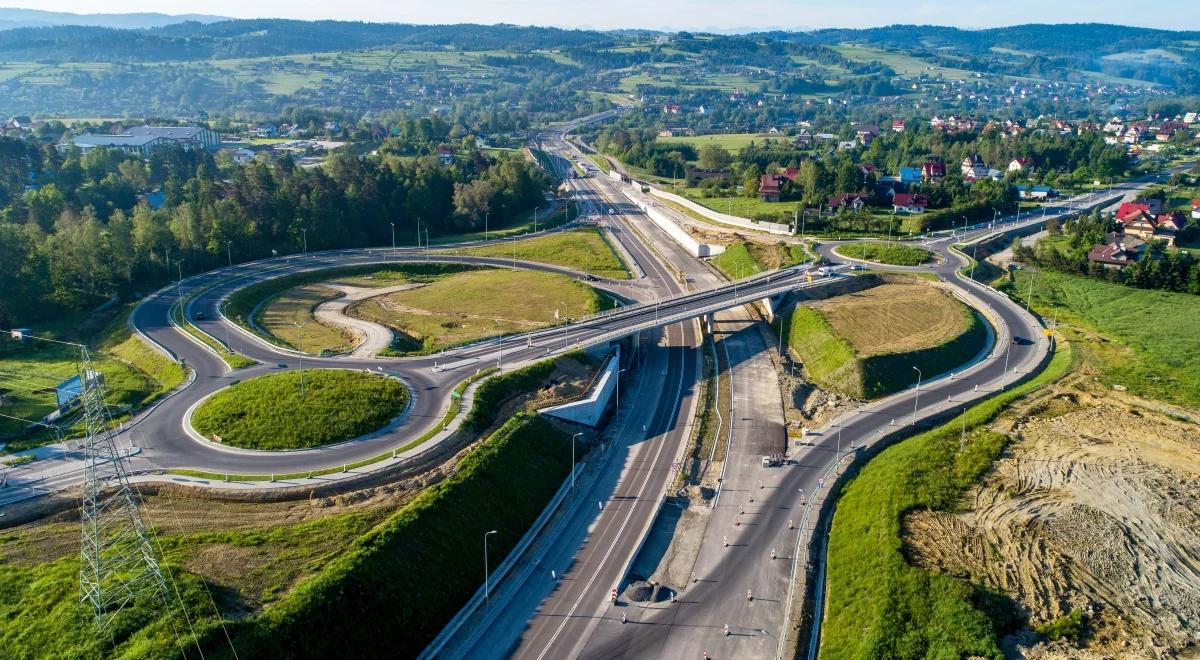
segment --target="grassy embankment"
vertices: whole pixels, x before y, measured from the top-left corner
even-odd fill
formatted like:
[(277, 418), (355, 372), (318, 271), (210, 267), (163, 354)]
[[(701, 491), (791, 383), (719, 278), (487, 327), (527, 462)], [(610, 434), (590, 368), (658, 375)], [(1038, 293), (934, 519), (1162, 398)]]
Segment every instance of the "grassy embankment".
[[(484, 531), (499, 530), (488, 540), (493, 568), (500, 562), (548, 502), (570, 468), (568, 436), (540, 418), (520, 412), (464, 457), (450, 477), (426, 490), (399, 508), (338, 513), (306, 522), (261, 527), (249, 512), (230, 531), (159, 534), (166, 562), (187, 608), (142, 602), (123, 611), (103, 635), (95, 635), (90, 612), (78, 601), (78, 582), (77, 523), (54, 523), (0, 533), (0, 612), (7, 624), (0, 628), (0, 657), (145, 658), (192, 656), (198, 652), (189, 632), (193, 628), (209, 658), (233, 657), (202, 579), (209, 582), (240, 657), (328, 658), (350, 648), (365, 655), (414, 657), (483, 581), (478, 555), (461, 549), (479, 546)], [(48, 561), (45, 552), (57, 535), (59, 551)], [(151, 508), (170, 508), (154, 499)]]
[(180, 312), (180, 307), (176, 305), (170, 309), (171, 317), (178, 326), (191, 337), (213, 350), (227, 365), (230, 369), (235, 370), (254, 365), (257, 361), (229, 350), (222, 344), (206, 333), (202, 331), (189, 321), (184, 320)]
[(811, 258), (801, 245), (784, 243), (766, 244), (750, 241), (738, 241), (727, 246), (726, 250), (712, 259), (711, 263), (730, 279), (740, 279), (768, 271), (791, 266), (803, 263)]
[(192, 420), (195, 430), (209, 438), (219, 437), (222, 443), (243, 448), (266, 450), (310, 448), (354, 438), (382, 427), (404, 410), (410, 400), (407, 388), (397, 380), (369, 372), (332, 369), (316, 369), (263, 376), (239, 383), (215, 394), (195, 410)]
[(789, 312), (785, 327), (785, 340), (805, 366), (807, 376), (820, 386), (855, 398), (877, 398), (903, 389), (916, 382), (917, 373), (912, 367), (917, 367), (926, 378), (949, 371), (965, 363), (982, 349), (987, 335), (983, 322), (967, 307), (936, 288), (914, 281), (888, 283), (863, 291), (834, 298), (811, 306), (799, 305)]
[(836, 253), (849, 258), (883, 264), (905, 266), (916, 266), (931, 262), (935, 258), (933, 253), (921, 248), (897, 243), (886, 243), (863, 242), (839, 245), (836, 249)]
[[(204, 583), (208, 583), (230, 629), (241, 657), (328, 657), (331, 646), (369, 650), (386, 643), (390, 653), (412, 658), (483, 581), (476, 554), (459, 551), (478, 542), (483, 530), (500, 530), (489, 542), (495, 567), (544, 507), (567, 473), (570, 453), (566, 435), (552, 425), (528, 413), (516, 413), (469, 453), (448, 479), (417, 495), (371, 504), (350, 500), (326, 506), (197, 502), (163, 495), (149, 497), (142, 510), (157, 534), (170, 571), (188, 608), (141, 603), (121, 614), (103, 637), (92, 634), (91, 613), (78, 602), (78, 523), (53, 521), (0, 532), (0, 614), (10, 625), (0, 628), (0, 657), (98, 657), (156, 658), (195, 654), (189, 634), (192, 625), (204, 641), (207, 658), (231, 655)], [(514, 396), (529, 394), (554, 377), (553, 368), (537, 365), (489, 381), (489, 392), (478, 398), (480, 414), (489, 414)], [(285, 634), (295, 648), (278, 647), (278, 634)], [(214, 517), (221, 520), (221, 532), (211, 532)]]
[(580, 317), (611, 308), (614, 302), (602, 293), (566, 276), (536, 271), (497, 269), (483, 269), (457, 273), (440, 278), (420, 288), (401, 291), (365, 300), (348, 308), (348, 313), (390, 327), (396, 336), (394, 353), (428, 353), (490, 337), (545, 328), (554, 324), (556, 309), (560, 319)]
[(902, 517), (913, 509), (953, 510), (962, 494), (988, 470), (1007, 444), (1007, 436), (984, 428), (1013, 401), (1062, 376), (1072, 366), (1071, 346), (1063, 341), (1046, 369), (1031, 381), (965, 410), (966, 435), (963, 441), (961, 418), (903, 441), (874, 457), (845, 487), (834, 514), (828, 548), (827, 603), (821, 650), (823, 657), (1000, 657), (999, 636), (1015, 625), (1014, 610), (1003, 597), (951, 575), (926, 571), (910, 565), (903, 554)]
[[(96, 366), (104, 375), (108, 402), (117, 420), (123, 419), (181, 384), (185, 377), (183, 368), (156, 351), (128, 329), (129, 307), (112, 316), (100, 330), (88, 332), (86, 323), (73, 319), (34, 329), (35, 335), (71, 341), (85, 340), (92, 348), (92, 358)], [(78, 374), (76, 349), (60, 344), (34, 341), (24, 344), (12, 341), (5, 335), (0, 341), (0, 395), (8, 402), (0, 410), (6, 417), (0, 417), (0, 441), (6, 442), (8, 451), (20, 451), (52, 441), (54, 436), (46, 432), (21, 433), (28, 424), (8, 417), (39, 420), (57, 407), (54, 386)]]
[[(1200, 406), (1200, 334), (1200, 298), (1192, 294), (1144, 290), (1090, 278), (1044, 271), (1033, 276), (1032, 309), (1048, 320), (1057, 320), (1060, 332), (1072, 340), (1105, 385), (1123, 387), (1140, 396), (1188, 406)], [(1007, 286), (1013, 296), (1023, 301), (1029, 296), (1031, 275), (1023, 270), (1017, 272), (1015, 283)]]
[(596, 228), (585, 228), (503, 244), (474, 247), (456, 251), (455, 254), (501, 258), (507, 258), (561, 266), (609, 279), (630, 279), (631, 275), (628, 268), (605, 236)]

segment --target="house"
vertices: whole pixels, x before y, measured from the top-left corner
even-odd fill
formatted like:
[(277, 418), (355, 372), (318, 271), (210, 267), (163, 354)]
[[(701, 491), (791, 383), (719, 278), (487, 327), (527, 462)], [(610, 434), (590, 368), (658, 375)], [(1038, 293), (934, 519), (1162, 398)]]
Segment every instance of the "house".
[(662, 107), (662, 114), (679, 114), (681, 110), (680, 104), (664, 104)]
[(867, 205), (868, 199), (868, 195), (857, 193), (845, 193), (837, 195), (831, 196), (827, 199), (827, 205), (830, 212), (834, 213), (846, 210), (858, 212)]
[(929, 204), (929, 199), (927, 195), (919, 193), (912, 194), (906, 193), (897, 193), (892, 197), (893, 211), (914, 214), (925, 212)]
[(674, 136), (674, 132), (670, 129), (664, 129), (657, 132), (657, 137), (662, 138), (668, 138)]
[(891, 131), (898, 133), (903, 133), (906, 129), (906, 121), (902, 119), (896, 119), (892, 121)]
[(218, 151), (218, 154), (223, 154), (229, 157), (232, 162), (236, 164), (243, 164), (252, 160), (257, 152), (250, 149), (242, 148), (226, 148)]
[(779, 202), (781, 193), (781, 183), (782, 177), (778, 175), (767, 174), (761, 176), (758, 194), (760, 201), (767, 202)]
[(1020, 199), (1025, 200), (1046, 200), (1055, 196), (1055, 192), (1051, 187), (1043, 185), (1035, 185), (1022, 184), (1014, 186), (1017, 191)]
[(1026, 157), (1016, 158), (1011, 160), (1007, 167), (1008, 172), (1020, 173), (1032, 169), (1033, 163), (1031, 159)]
[(961, 164), (961, 170), (963, 178), (967, 180), (976, 180), (988, 177), (989, 170), (981, 156), (977, 154), (973, 154), (964, 158)]
[(1118, 222), (1122, 225), (1124, 234), (1128, 236), (1134, 236), (1144, 240), (1164, 240), (1169, 247), (1174, 245), (1177, 232), (1183, 229), (1187, 222), (1186, 217), (1180, 212), (1163, 213), (1155, 215), (1143, 209), (1139, 209), (1135, 212), (1127, 214), (1123, 217), (1118, 216)]
[(879, 127), (872, 124), (864, 124), (856, 127), (856, 135), (858, 142), (865, 146), (869, 145), (872, 140), (879, 135)]
[(813, 144), (814, 139), (813, 135), (806, 130), (801, 130), (800, 132), (793, 141), (794, 148), (801, 149), (809, 147)]
[(919, 167), (901, 167), (899, 170), (899, 182), (906, 184), (915, 184), (921, 182), (924, 177), (923, 168)]
[(922, 166), (922, 180), (931, 183), (938, 183), (946, 176), (946, 166), (944, 162), (938, 161), (927, 161)]
[[(1138, 257), (1138, 249), (1132, 247), (1122, 240), (1118, 239), (1107, 243), (1100, 243), (1094, 246), (1087, 254), (1088, 261), (1098, 263), (1107, 268), (1121, 268), (1136, 261)], [(1141, 242), (1134, 239), (1140, 247)]]
[(1191, 214), (1191, 218), (1200, 220), (1200, 199), (1192, 199), (1191, 202), (1192, 209)]
[(279, 130), (275, 125), (267, 123), (257, 126), (250, 131), (251, 136), (259, 138), (276, 138), (279, 134)]
[(443, 165), (448, 166), (452, 164), (454, 160), (455, 153), (453, 149), (446, 145), (439, 145), (435, 150), (435, 154), (439, 160)]
[(140, 126), (129, 129), (123, 134), (105, 135), (97, 134), (65, 135), (56, 147), (63, 152), (75, 147), (85, 153), (99, 147), (119, 150), (126, 153), (146, 157), (156, 149), (168, 146), (179, 146), (185, 149), (213, 149), (220, 145), (219, 135), (207, 128), (199, 126), (179, 127), (164, 127)]

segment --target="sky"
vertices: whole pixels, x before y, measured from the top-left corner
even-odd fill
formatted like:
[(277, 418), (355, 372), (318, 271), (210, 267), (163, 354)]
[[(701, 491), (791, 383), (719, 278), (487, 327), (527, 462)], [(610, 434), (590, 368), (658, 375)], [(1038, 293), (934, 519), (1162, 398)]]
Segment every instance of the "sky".
[(34, 4), (37, 9), (81, 13), (161, 12), (171, 14), (194, 13), (246, 18), (264, 17), (353, 20), (412, 23), (505, 23), (603, 29), (634, 28), (728, 32), (769, 29), (808, 29), (828, 27), (866, 27), (899, 23), (948, 25), (971, 28), (1028, 23), (1106, 22), (1171, 29), (1200, 29), (1200, 2), (1185, 0), (1143, 0), (1137, 3), (1137, 11), (1130, 11), (1127, 0), (1007, 0), (1003, 3), (936, 0), (832, 2), (828, 0), (463, 0), (293, 0), (192, 0), (188, 2), (161, 0), (41, 0)]

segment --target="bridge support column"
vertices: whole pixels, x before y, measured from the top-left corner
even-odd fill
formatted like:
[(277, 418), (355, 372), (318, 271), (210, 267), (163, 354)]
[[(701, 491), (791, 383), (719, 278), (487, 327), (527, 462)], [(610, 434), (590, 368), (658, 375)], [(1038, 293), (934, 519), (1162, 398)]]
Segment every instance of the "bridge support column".
[(715, 316), (713, 313), (709, 313), (703, 316), (704, 331), (711, 336), (715, 330)]
[(762, 299), (761, 304), (768, 322), (774, 322), (776, 315), (776, 310), (783, 307), (788, 294), (784, 293)]

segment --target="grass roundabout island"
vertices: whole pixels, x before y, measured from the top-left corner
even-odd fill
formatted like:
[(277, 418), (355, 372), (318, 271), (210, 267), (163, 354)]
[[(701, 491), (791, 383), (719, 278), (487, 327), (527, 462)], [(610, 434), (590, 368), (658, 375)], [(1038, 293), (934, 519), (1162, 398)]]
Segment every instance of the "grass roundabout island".
[(907, 245), (877, 242), (857, 242), (837, 246), (836, 251), (841, 256), (859, 260), (890, 265), (905, 266), (917, 266), (932, 262), (936, 256), (931, 252), (922, 248)]
[(396, 379), (364, 371), (333, 369), (304, 370), (302, 396), (300, 372), (279, 373), (247, 380), (220, 391), (203, 402), (193, 413), (191, 422), (194, 429), (206, 437), (230, 446), (260, 450), (288, 450), (312, 448), (352, 439), (383, 427), (405, 409), (409, 400), (409, 389)]

